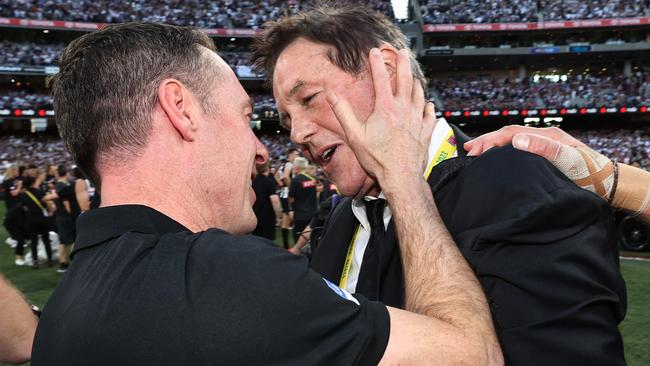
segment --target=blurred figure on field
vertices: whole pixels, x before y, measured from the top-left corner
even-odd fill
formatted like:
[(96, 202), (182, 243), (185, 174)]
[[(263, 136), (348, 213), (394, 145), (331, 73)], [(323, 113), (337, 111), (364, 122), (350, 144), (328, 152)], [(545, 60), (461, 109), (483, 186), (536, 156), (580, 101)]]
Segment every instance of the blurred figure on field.
[(281, 214), (281, 209), (280, 200), (277, 191), (277, 185), (274, 178), (270, 176), (269, 167), (269, 162), (257, 166), (257, 174), (252, 182), (252, 186), (256, 196), (255, 202), (253, 206), (253, 210), (257, 219), (257, 225), (252, 235), (256, 235), (271, 240), (275, 240), (276, 224)]

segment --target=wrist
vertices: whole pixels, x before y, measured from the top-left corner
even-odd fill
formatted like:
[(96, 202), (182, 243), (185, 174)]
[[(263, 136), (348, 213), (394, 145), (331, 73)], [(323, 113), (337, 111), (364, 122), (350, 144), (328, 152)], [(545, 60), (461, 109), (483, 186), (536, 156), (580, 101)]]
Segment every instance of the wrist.
[(611, 198), (611, 203), (613, 207), (624, 209), (636, 213), (640, 213), (646, 210), (650, 196), (650, 173), (640, 169), (627, 165), (618, 163), (618, 181)]
[(424, 197), (431, 195), (431, 191), (429, 186), (422, 176), (407, 177), (403, 176), (398, 179), (391, 180), (387, 180), (381, 184), (382, 191), (391, 205), (394, 205), (399, 202), (409, 202), (413, 200), (413, 197)]

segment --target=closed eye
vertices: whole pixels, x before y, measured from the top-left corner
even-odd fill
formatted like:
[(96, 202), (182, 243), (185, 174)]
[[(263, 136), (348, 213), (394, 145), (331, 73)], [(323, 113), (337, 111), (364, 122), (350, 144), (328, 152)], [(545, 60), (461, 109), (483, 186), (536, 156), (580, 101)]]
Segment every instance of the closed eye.
[(302, 99), (302, 105), (305, 106), (309, 104), (309, 102), (319, 93), (315, 93)]

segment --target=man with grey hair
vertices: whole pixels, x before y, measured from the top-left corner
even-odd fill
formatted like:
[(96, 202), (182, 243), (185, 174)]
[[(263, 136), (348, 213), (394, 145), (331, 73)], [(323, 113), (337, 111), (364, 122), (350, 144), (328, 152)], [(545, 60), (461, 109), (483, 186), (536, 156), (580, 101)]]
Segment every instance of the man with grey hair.
[[(470, 139), (458, 129), (441, 118), (425, 142), (427, 157), (421, 165), (440, 212), (459, 249), (474, 270), (489, 300), (506, 363), (520, 365), (624, 364), (623, 345), (618, 326), (625, 314), (626, 300), (625, 284), (619, 271), (615, 232), (610, 208), (597, 197), (577, 187), (545, 160), (507, 147), (493, 150), (477, 158), (467, 157), (465, 151), (456, 147)], [(411, 61), (409, 74), (424, 83), (424, 78), (400, 30), (382, 15), (362, 6), (316, 8), (270, 23), (256, 41), (253, 60), (269, 77), (282, 124), (291, 130), (291, 140), (302, 148), (304, 155), (319, 165), (345, 197), (329, 215), (312, 261), (312, 268), (344, 289), (398, 307), (408, 306), (408, 261), (402, 247), (406, 238), (395, 230), (395, 206), (386, 200), (386, 186), (367, 166), (386, 163), (361, 147), (371, 144), (378, 150), (390, 150), (388, 143), (400, 127), (378, 131), (368, 139), (358, 137), (367, 135), (373, 112), (382, 108), (379, 95), (399, 93), (400, 59)], [(373, 63), (381, 63), (388, 72), (389, 87), (386, 91), (377, 86)], [(454, 304), (455, 298), (444, 296), (444, 290), (432, 307)], [(446, 283), (440, 289), (463, 291), (454, 283)], [(421, 284), (437, 280), (431, 276), (416, 279)], [(410, 202), (415, 205), (423, 197), (413, 194)], [(393, 167), (397, 172), (412, 163), (404, 161), (401, 167)]]
[[(77, 222), (77, 240), (70, 268), (49, 299), (37, 328), (32, 357), (32, 365), (324, 365), (427, 364), (435, 359), (437, 364), (500, 364), (502, 360), (486, 302), (480, 287), (441, 223), (420, 168), (413, 163), (398, 173), (371, 163), (367, 168), (381, 183), (393, 210), (404, 253), (412, 253), (403, 276), (414, 286), (405, 286), (409, 303), (403, 311), (347, 293), (308, 268), (306, 259), (289, 254), (266, 239), (246, 235), (257, 223), (251, 206), (255, 198), (251, 185), (252, 171), (269, 156), (250, 128), (251, 101), (228, 65), (216, 53), (209, 37), (198, 30), (159, 24), (134, 23), (109, 26), (71, 42), (60, 59), (60, 71), (53, 83), (54, 106), (61, 135), (77, 164), (101, 187), (102, 207), (82, 214)], [(410, 93), (413, 78), (407, 71), (398, 82), (404, 93), (382, 99), (381, 105), (393, 105), (388, 114), (378, 110), (373, 126), (379, 130), (401, 126), (385, 143), (390, 149), (377, 149), (368, 142), (367, 149), (391, 167), (400, 167), (403, 161), (420, 161), (425, 153), (419, 142), (430, 133), (436, 119), (430, 107), (424, 115), (424, 95)], [(437, 296), (454, 297), (458, 302), (432, 307)], [(439, 286), (452, 282), (463, 291), (450, 293)], [(412, 193), (424, 195), (416, 205), (408, 201)], [(414, 280), (423, 277), (437, 278), (424, 284)], [(408, 61), (402, 60), (398, 67), (408, 70)], [(446, 264), (442, 267), (431, 265), (432, 261)]]

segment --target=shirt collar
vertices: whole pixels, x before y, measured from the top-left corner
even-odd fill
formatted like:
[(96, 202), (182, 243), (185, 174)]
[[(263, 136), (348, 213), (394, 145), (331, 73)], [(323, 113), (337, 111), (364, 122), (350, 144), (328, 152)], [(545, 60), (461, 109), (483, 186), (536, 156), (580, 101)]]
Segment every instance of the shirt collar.
[[(439, 118), (433, 131), (428, 150), (428, 155), (427, 166), (429, 166), (434, 158), (436, 153), (445, 141), (449, 133), (452, 129), (444, 118)], [(352, 201), (352, 210), (354, 215), (365, 230), (370, 230), (370, 226), (367, 217), (364, 203), (360, 200), (356, 199)], [(391, 214), (389, 205), (387, 204), (384, 211), (384, 217), (385, 225), (387, 225), (387, 221), (390, 221)], [(376, 199), (375, 197), (366, 196), (362, 199), (366, 201)], [(381, 191), (378, 198), (386, 199), (384, 194)]]
[(143, 205), (119, 205), (100, 208), (88, 211), (79, 216), (76, 224), (77, 228), (77, 238), (73, 253), (85, 248), (100, 244), (112, 238), (117, 237), (127, 232), (136, 232), (159, 235), (170, 233), (180, 232), (189, 230), (179, 223), (169, 217), (154, 209)]

